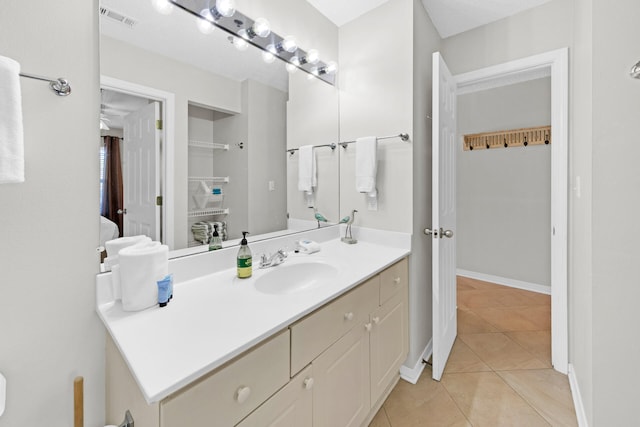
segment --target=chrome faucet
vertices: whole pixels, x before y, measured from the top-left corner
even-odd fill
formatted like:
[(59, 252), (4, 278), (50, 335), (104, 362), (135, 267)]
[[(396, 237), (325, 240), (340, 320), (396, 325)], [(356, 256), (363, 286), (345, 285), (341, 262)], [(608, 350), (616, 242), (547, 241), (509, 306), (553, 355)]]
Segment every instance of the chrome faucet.
[(286, 252), (282, 248), (269, 257), (265, 254), (261, 255), (259, 268), (264, 268), (273, 267), (282, 264), (288, 256)]

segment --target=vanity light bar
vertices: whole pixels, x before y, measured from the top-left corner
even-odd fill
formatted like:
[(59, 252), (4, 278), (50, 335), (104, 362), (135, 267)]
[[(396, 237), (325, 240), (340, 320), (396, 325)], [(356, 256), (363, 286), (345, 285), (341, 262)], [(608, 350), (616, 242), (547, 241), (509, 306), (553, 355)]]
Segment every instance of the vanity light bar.
[[(265, 37), (253, 36), (242, 37), (239, 32), (243, 30), (246, 35), (256, 22), (254, 20), (236, 10), (234, 14), (228, 17), (219, 15), (212, 20), (210, 14), (207, 18), (212, 24), (235, 37), (243, 38), (248, 43), (266, 52), (271, 53), (275, 57), (335, 87), (336, 75), (334, 71), (336, 65), (326, 63), (320, 60), (313, 62), (306, 60), (309, 52), (313, 54), (313, 50), (308, 52), (299, 47), (294, 52), (290, 52), (285, 49), (276, 48), (282, 46), (285, 38), (272, 31)], [(201, 19), (205, 19), (201, 11), (210, 11), (212, 0), (168, 0), (173, 4), (185, 11)]]

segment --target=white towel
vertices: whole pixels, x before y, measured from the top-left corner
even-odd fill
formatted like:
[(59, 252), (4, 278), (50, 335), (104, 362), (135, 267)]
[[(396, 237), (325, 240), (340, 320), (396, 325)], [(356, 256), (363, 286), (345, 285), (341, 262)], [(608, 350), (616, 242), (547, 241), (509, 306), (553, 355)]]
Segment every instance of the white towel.
[(107, 256), (116, 258), (121, 249), (146, 241), (150, 242), (151, 240), (148, 236), (142, 235), (135, 235), (137, 236), (124, 237), (106, 241), (105, 246), (107, 252)]
[(376, 188), (377, 160), (377, 137), (364, 137), (356, 140), (355, 178), (356, 180), (356, 191), (363, 193), (368, 193), (373, 197), (375, 196)]
[(159, 242), (144, 242), (139, 244), (122, 249), (119, 253), (120, 284), (122, 289), (122, 306), (124, 311), (137, 311), (151, 307), (158, 303), (158, 294), (157, 281), (163, 279), (168, 273), (168, 246), (163, 245)]
[(19, 63), (9, 58), (0, 56), (0, 183), (19, 183), (24, 182), (24, 154), (23, 125), (21, 103), (21, 94), (19, 78), (20, 68)]
[(299, 191), (303, 191), (309, 194), (313, 192), (313, 188), (317, 186), (317, 169), (315, 152), (312, 145), (307, 145), (299, 147), (299, 160), (298, 187)]

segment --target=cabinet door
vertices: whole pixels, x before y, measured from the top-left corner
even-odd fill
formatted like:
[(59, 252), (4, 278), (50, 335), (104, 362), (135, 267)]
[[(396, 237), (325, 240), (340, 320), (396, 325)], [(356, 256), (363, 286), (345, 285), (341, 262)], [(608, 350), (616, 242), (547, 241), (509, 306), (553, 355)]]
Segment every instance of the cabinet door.
[(312, 363), (315, 379), (313, 398), (313, 427), (359, 427), (368, 415), (370, 408), (369, 347), (369, 335), (363, 323), (357, 325), (348, 333), (330, 347)]
[(407, 288), (405, 284), (400, 292), (395, 295), (371, 315), (370, 349), (371, 353), (371, 403), (375, 404), (392, 382), (398, 377), (400, 368), (408, 353), (408, 330), (407, 307)]
[(293, 378), (290, 382), (255, 411), (241, 422), (237, 427), (312, 427), (312, 399), (314, 382), (312, 366), (309, 366)]

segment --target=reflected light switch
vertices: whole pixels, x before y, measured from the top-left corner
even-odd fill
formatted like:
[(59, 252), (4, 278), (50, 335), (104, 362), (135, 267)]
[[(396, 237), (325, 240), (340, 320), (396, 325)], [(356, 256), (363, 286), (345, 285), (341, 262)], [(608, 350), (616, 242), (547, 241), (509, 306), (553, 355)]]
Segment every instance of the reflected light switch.
[(268, 183), (268, 187), (269, 191), (274, 191), (275, 189), (275, 181), (271, 180)]

